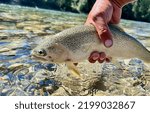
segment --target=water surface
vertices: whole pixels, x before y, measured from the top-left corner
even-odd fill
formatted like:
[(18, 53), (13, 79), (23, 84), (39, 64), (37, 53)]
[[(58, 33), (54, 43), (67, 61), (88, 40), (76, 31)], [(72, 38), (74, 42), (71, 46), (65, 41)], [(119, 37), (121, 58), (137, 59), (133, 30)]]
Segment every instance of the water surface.
[[(32, 74), (38, 70), (43, 69), (53, 70), (53, 64), (42, 64), (38, 62), (31, 59), (30, 56), (31, 51), (36, 45), (40, 43), (43, 38), (49, 37), (67, 28), (74, 27), (72, 26), (84, 24), (86, 18), (86, 14), (76, 14), (68, 12), (62, 12), (50, 10), (41, 9), (25, 7), (0, 4), (0, 76), (3, 81), (0, 81), (0, 95), (36, 95), (31, 92), (26, 90), (37, 88), (39, 86), (31, 85), (29, 89), (30, 82), (29, 81), (33, 78), (34, 74)], [(122, 20), (120, 24), (125, 30), (128, 33), (136, 38), (141, 42), (150, 50), (150, 23), (139, 22), (126, 20)], [(40, 78), (39, 82), (40, 86), (42, 84), (55, 84), (54, 80), (50, 78), (48, 82), (42, 82), (43, 79)], [(37, 95), (40, 93), (38, 91)], [(47, 93), (44, 94), (47, 95)]]

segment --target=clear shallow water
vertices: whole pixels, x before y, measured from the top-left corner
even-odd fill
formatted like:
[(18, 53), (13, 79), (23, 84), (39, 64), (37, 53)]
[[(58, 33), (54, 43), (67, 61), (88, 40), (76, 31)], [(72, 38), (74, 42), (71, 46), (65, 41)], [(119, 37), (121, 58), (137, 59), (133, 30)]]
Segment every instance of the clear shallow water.
[[(38, 62), (31, 59), (30, 57), (30, 53), (33, 48), (44, 38), (48, 37), (67, 28), (74, 27), (72, 26), (83, 24), (86, 18), (86, 15), (82, 14), (76, 14), (68, 12), (61, 12), (57, 11), (40, 9), (24, 7), (16, 6), (12, 6), (8, 5), (0, 4), (0, 75), (1, 79), (4, 79), (4, 81), (0, 81), (0, 88), (2, 92), (0, 94), (3, 95), (7, 95), (11, 94), (18, 87), (22, 89), (26, 92), (21, 92), (18, 88), (17, 90), (19, 94), (15, 94), (18, 95), (35, 95), (25, 91), (29, 85), (29, 80), (34, 77), (34, 72), (35, 72), (41, 69), (53, 70), (53, 64), (42, 64)], [(125, 30), (127, 32), (136, 38), (140, 41), (149, 49), (150, 47), (150, 23), (139, 22), (124, 20), (122, 20), (120, 24)], [(54, 81), (50, 78), (46, 83), (49, 84), (53, 84), (54, 86)], [(39, 83), (40, 85), (43, 83), (41, 78)], [(31, 89), (36, 86), (32, 85)], [(18, 83), (20, 84), (22, 85), (18, 85)], [(4, 89), (7, 91), (3, 91)]]

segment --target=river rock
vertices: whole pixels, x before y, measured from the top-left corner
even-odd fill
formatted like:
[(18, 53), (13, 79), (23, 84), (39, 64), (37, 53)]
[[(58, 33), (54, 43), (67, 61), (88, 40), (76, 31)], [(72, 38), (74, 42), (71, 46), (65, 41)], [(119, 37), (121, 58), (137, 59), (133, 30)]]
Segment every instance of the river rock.
[(12, 92), (13, 94), (14, 89), (12, 88), (7, 88), (3, 89), (1, 93), (0, 92), (1, 96), (7, 96), (11, 95)]
[(0, 53), (7, 52), (11, 50), (8, 48), (0, 48)]
[(4, 30), (8, 29), (8, 27), (3, 25), (0, 25), (0, 30)]
[(3, 12), (4, 13), (0, 13), (0, 20), (2, 21), (13, 22), (17, 22), (18, 18), (17, 18), (14, 16), (13, 16), (10, 14)]
[(31, 25), (41, 24), (41, 22), (35, 21), (25, 21), (23, 22), (17, 23), (16, 26), (17, 28), (22, 29), (27, 26), (33, 26)]
[(27, 96), (28, 94), (20, 88), (16, 88), (9, 96)]
[(16, 63), (17, 64), (13, 64), (8, 67), (9, 70), (12, 71), (18, 70), (24, 67), (29, 67), (29, 65), (28, 64)]

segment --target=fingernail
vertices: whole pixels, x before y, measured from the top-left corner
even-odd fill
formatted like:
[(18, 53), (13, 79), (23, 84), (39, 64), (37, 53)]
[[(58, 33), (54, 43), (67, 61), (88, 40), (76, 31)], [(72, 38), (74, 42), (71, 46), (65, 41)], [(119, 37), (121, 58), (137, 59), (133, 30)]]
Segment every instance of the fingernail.
[(93, 60), (97, 60), (99, 58), (99, 54), (97, 53), (93, 53), (92, 58)]
[(112, 45), (112, 40), (106, 40), (105, 43), (106, 48), (107, 47), (111, 47)]
[(90, 59), (95, 60), (97, 60), (98, 59), (100, 55), (99, 56), (99, 52), (95, 51), (91, 53), (90, 58)]
[(106, 58), (106, 54), (103, 52), (102, 52), (98, 55), (100, 55), (99, 59), (102, 60), (104, 60)]

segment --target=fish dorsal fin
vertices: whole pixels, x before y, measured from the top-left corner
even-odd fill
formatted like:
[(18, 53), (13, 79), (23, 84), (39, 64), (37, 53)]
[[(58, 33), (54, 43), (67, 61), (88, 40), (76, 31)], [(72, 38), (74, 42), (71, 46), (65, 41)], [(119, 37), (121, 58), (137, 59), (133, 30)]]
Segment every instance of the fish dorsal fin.
[(69, 70), (73, 75), (74, 76), (77, 78), (81, 78), (80, 73), (77, 68), (74, 64), (73, 62), (66, 62), (66, 64)]

